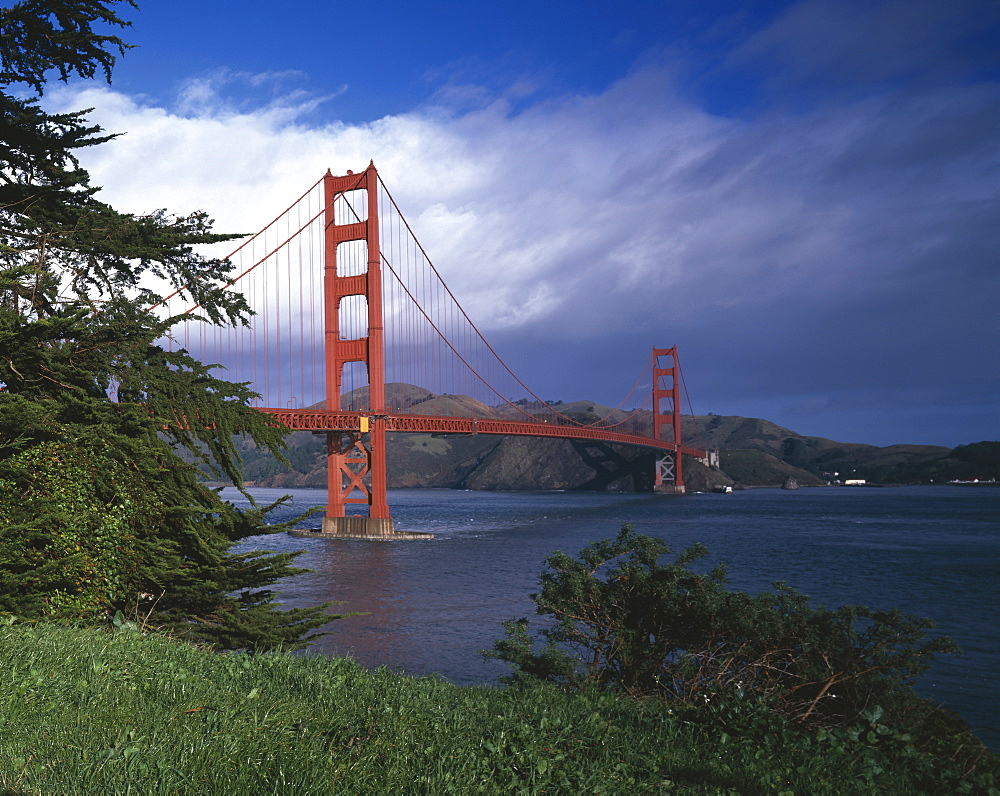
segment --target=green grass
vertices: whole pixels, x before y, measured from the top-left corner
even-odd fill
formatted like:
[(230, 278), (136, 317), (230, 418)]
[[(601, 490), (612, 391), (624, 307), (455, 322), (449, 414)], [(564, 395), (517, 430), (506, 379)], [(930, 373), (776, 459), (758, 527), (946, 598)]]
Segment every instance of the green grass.
[[(0, 787), (3, 793), (155, 794), (498, 793), (874, 793), (961, 792), (963, 772), (926, 759), (884, 754), (877, 743), (823, 743), (780, 730), (742, 734), (713, 721), (605, 694), (567, 695), (549, 687), (509, 690), (460, 687), (432, 678), (412, 678), (384, 670), (368, 671), (349, 660), (314, 656), (219, 654), (154, 635), (16, 624), (0, 627)], [(963, 777), (971, 793), (988, 789), (988, 774), (974, 772)]]

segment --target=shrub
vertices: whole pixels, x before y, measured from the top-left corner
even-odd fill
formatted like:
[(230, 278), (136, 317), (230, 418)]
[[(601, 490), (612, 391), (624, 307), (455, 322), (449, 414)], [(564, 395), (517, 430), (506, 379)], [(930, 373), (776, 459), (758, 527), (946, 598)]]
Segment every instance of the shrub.
[(930, 620), (850, 605), (833, 610), (811, 605), (808, 598), (784, 584), (775, 584), (775, 592), (753, 595), (728, 589), (725, 569), (719, 566), (706, 573), (691, 567), (708, 553), (700, 544), (681, 552), (673, 561), (660, 562), (671, 550), (659, 539), (638, 535), (626, 524), (616, 538), (591, 544), (575, 559), (559, 551), (551, 555), (541, 576), (541, 591), (533, 596), (538, 614), (552, 619), (538, 631), (543, 643), (538, 651), (527, 618), (505, 623), (506, 636), (485, 654), (515, 666), (507, 682), (550, 681), (572, 690), (590, 687), (615, 688), (637, 697), (654, 697), (674, 705), (757, 704), (801, 726), (839, 726), (862, 720), (875, 705), (898, 719), (922, 703), (909, 686), (938, 653), (958, 651), (948, 638), (927, 638)]

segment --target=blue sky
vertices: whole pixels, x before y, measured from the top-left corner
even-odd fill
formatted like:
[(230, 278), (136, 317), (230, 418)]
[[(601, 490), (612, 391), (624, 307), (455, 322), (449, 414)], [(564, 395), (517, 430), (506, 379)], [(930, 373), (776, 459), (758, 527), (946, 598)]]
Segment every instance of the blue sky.
[(743, 3), (657, 2), (617, 3), (559, 1), (538, 3), (436, 2), (331, 3), (326, 0), (301, 0), (289, 4), (251, 0), (234, 12), (231, 3), (147, 3), (138, 17), (149, 36), (132, 38), (143, 46), (130, 56), (128, 72), (120, 81), (122, 90), (145, 92), (169, 104), (177, 88), (176, 59), (181, 56), (190, 75), (225, 69), (248, 74), (295, 72), (287, 78), (303, 90), (340, 94), (324, 112), (342, 121), (358, 123), (413, 110), (452, 85), (466, 85), (509, 96), (513, 86), (533, 88), (521, 107), (570, 93), (602, 91), (646, 58), (659, 58), (667, 46), (698, 53), (695, 78), (687, 87), (721, 109), (746, 105), (745, 84), (737, 73), (704, 76), (719, 66), (720, 46), (738, 40), (738, 30), (772, 20), (785, 3), (762, 3), (745, 12)]
[(124, 38), (139, 46), (120, 61), (111, 86), (73, 82), (45, 95), (53, 107), (93, 107), (93, 120), (124, 136), (84, 160), (108, 200), (133, 211), (207, 209), (222, 230), (253, 231), (330, 168), (337, 174), (374, 162), (448, 283), (487, 336), (537, 392), (554, 400), (585, 398), (615, 405), (654, 345), (678, 345), (694, 412), (760, 416), (804, 434), (883, 445), (902, 442), (956, 445), (1000, 436), (1000, 2), (985, 0), (739, 2), (381, 2), (153, 0), (123, 14), (135, 23)]

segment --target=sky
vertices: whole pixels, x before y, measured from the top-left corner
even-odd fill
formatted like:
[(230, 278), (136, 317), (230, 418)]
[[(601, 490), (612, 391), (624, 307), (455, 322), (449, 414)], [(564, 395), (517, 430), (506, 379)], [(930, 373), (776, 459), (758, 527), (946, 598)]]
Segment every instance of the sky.
[(816, 0), (746, 3), (721, 0), (575, 0), (341, 3), (330, 0), (149, 0), (121, 13), (134, 24), (122, 37), (136, 46), (118, 62), (112, 83), (75, 81), (46, 90), (49, 108), (93, 108), (89, 118), (122, 137), (82, 157), (106, 201), (131, 212), (207, 210), (221, 231), (255, 232), (326, 172), (360, 171), (372, 160), (446, 282), (492, 344), (537, 393), (551, 400), (585, 399), (616, 406), (654, 347), (677, 346), (693, 412), (761, 417), (805, 435), (880, 445), (908, 443), (956, 446), (1000, 435), (1000, 0)]

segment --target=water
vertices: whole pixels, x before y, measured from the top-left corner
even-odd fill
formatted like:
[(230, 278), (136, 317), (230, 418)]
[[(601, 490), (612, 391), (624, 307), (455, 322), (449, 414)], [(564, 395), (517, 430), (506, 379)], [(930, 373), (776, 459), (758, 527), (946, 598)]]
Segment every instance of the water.
[[(397, 529), (433, 532), (434, 540), (387, 543), (301, 539), (280, 535), (248, 539), (245, 548), (306, 551), (297, 563), (316, 571), (283, 584), (283, 602), (303, 606), (331, 600), (345, 603), (339, 610), (365, 613), (335, 622), (313, 649), (330, 654), (349, 654), (366, 666), (388, 666), (416, 674), (436, 674), (459, 684), (494, 683), (507, 667), (479, 655), (502, 635), (502, 620), (533, 614), (531, 598), (547, 555), (556, 549), (574, 554), (591, 541), (615, 536), (623, 521), (632, 523), (639, 532), (664, 539), (675, 551), (699, 541), (709, 547), (711, 564), (725, 562), (733, 587), (757, 593), (781, 579), (827, 607), (853, 603), (929, 617), (964, 650), (962, 656), (942, 656), (917, 686), (923, 695), (960, 713), (991, 747), (999, 750), (1000, 666), (1000, 489), (940, 486), (883, 489), (845, 488), (745, 491), (728, 495), (700, 494), (682, 496), (544, 492), (499, 493), (428, 490), (390, 490), (389, 499)], [(323, 503), (326, 494), (317, 490), (292, 490), (295, 511)], [(273, 500), (284, 490), (253, 490), (258, 501)], [(226, 496), (239, 503), (237, 492)]]

